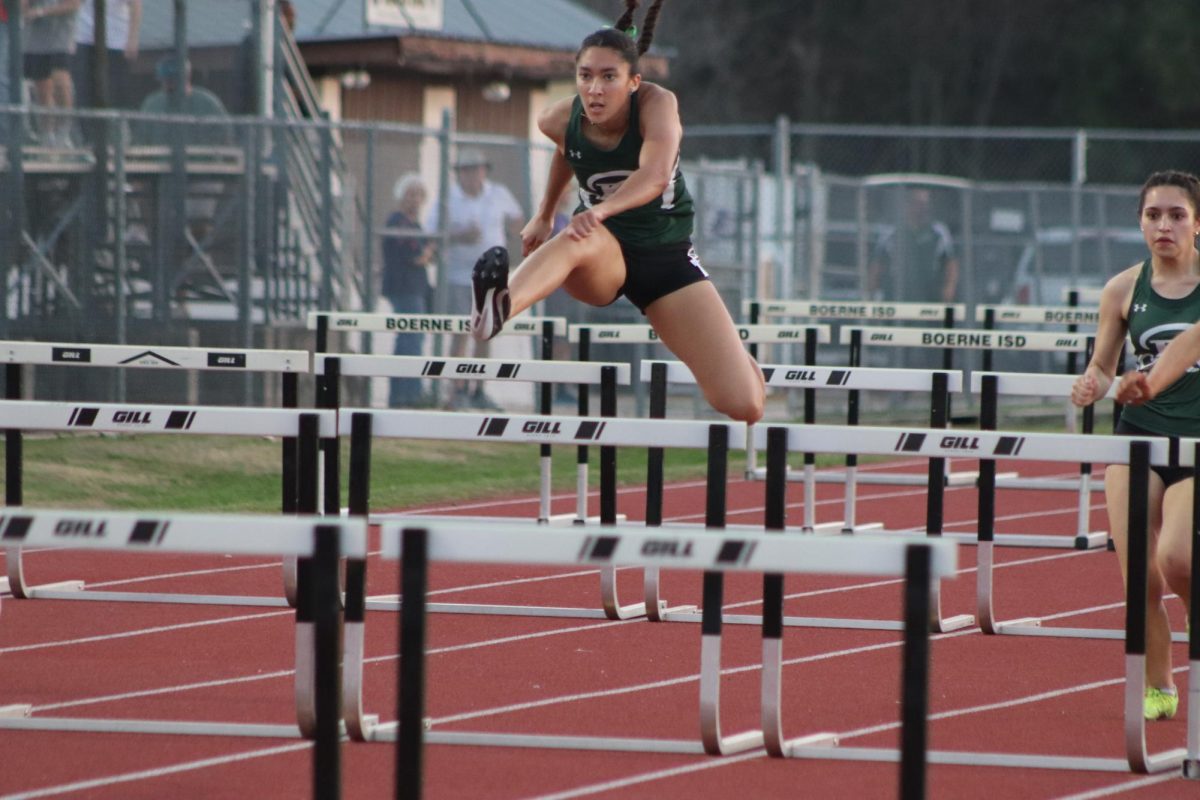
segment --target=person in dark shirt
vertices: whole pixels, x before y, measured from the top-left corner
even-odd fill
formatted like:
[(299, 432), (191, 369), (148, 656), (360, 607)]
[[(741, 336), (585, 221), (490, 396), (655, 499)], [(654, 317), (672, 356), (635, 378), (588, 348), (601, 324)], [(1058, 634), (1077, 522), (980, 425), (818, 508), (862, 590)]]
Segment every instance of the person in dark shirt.
[[(393, 193), (397, 206), (388, 217), (382, 245), (383, 264), (381, 293), (396, 314), (423, 314), (429, 312), (430, 285), (426, 268), (431, 262), (434, 243), (424, 235), (420, 222), (421, 210), (427, 198), (427, 190), (419, 175), (409, 172), (396, 181)], [(420, 379), (391, 379), (388, 402), (392, 406), (419, 406), (430, 404), (422, 394)], [(421, 355), (424, 343), (424, 335), (416, 333), (395, 335), (394, 355)]]

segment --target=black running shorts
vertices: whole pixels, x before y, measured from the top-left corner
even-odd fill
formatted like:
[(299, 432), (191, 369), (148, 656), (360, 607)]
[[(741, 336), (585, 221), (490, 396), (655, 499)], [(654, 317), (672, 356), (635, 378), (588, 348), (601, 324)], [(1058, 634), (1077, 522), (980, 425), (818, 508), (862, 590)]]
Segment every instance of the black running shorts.
[(624, 295), (644, 314), (647, 307), (658, 299), (690, 284), (709, 279), (690, 241), (673, 244), (644, 247), (619, 242), (626, 266), (626, 280), (616, 296)]
[[(1193, 471), (1191, 467), (1160, 466), (1151, 466), (1152, 471), (1159, 475), (1166, 488), (1193, 477)], [(1117, 423), (1114, 434), (1135, 437), (1157, 437), (1163, 435), (1150, 432), (1127, 422), (1122, 417)]]

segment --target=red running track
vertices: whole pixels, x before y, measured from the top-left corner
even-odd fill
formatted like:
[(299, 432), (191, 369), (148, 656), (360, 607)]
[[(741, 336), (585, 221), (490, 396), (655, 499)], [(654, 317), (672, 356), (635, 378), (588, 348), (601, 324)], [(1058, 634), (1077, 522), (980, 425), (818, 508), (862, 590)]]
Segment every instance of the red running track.
[[(283, 609), (5, 600), (0, 621), (0, 705), (32, 704), (33, 715), (292, 723), (292, 615)], [(429, 617), (427, 713), (436, 729), (698, 739), (699, 625), (436, 614)], [(1123, 650), (1120, 641), (986, 636), (975, 627), (932, 637), (929, 742), (931, 749), (1123, 758)], [(761, 750), (730, 757), (561, 751), (431, 745), (426, 750), (425, 798), (674, 798), (891, 797), (898, 789), (895, 764), (767, 758)], [(292, 798), (309, 796), (310, 746), (292, 739), (0, 731), (0, 796), (95, 798)], [(790, 627), (784, 637), (785, 735), (836, 731), (845, 746), (898, 747), (900, 634), (886, 631)], [(1122, 590), (1113, 553), (997, 548), (996, 597), (999, 617), (1048, 616), (1047, 624), (1120, 628), (1123, 622)], [(279, 595), (279, 566), (262, 560), (131, 556), (42, 551), (24, 555), (33, 583), (85, 577), (91, 587), (133, 590)], [(1200, 785), (1169, 775), (929, 765), (929, 796), (1008, 798), (1107, 797), (1170, 799), (1200, 797)], [(431, 601), (599, 606), (596, 571), (434, 565)], [(788, 579), (786, 614), (898, 620), (900, 582), (809, 576)], [(722, 726), (729, 733), (758, 726), (760, 640), (757, 626), (725, 626)], [(997, 531), (1070, 535), (1075, 531), (1076, 495), (1063, 492), (1000, 490)], [(396, 618), (388, 612), (368, 613), (365, 708), (387, 720), (395, 720)], [(389, 797), (393, 786), (393, 747), (380, 742), (343, 745), (343, 793), (346, 798)], [(919, 487), (864, 485), (859, 488), (858, 520), (900, 529), (923, 527), (925, 491)], [(732, 480), (728, 487), (729, 523), (762, 523), (763, 483)], [(944, 587), (945, 613), (974, 613), (974, 547), (960, 547), (961, 576)], [(703, 522), (703, 485), (668, 486), (665, 514), (668, 521)], [(950, 487), (946, 494), (946, 532), (975, 530), (976, 492), (972, 487)], [(760, 580), (744, 575), (726, 579), (726, 611), (758, 612)], [(700, 583), (697, 573), (663, 573), (663, 596), (672, 603), (697, 603)], [(1147, 726), (1153, 751), (1185, 745), (1183, 705), (1178, 719)], [(455, 508), (458, 512), (533, 515), (534, 497)], [(841, 518), (841, 486), (818, 484), (818, 522)], [(396, 565), (371, 559), (371, 595), (395, 593)], [(619, 511), (641, 519), (645, 494), (637, 487), (620, 491)], [(640, 598), (639, 574), (622, 572), (620, 589), (626, 602)], [(802, 486), (789, 486), (789, 523), (801, 521)], [(1174, 650), (1181, 693), (1186, 692), (1186, 652), (1181, 644)], [(1092, 529), (1104, 529), (1102, 494), (1093, 494)], [(1174, 625), (1182, 628), (1182, 603), (1170, 601)], [(573, 511), (573, 498), (561, 497), (555, 510)], [(1022, 474), (1046, 473), (1036, 465), (1023, 465)]]

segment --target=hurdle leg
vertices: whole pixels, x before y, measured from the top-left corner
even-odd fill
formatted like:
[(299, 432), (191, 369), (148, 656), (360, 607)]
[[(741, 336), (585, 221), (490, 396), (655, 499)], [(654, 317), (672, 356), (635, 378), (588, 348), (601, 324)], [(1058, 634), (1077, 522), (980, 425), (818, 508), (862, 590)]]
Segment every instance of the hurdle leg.
[[(1182, 772), (1187, 779), (1200, 780), (1200, 632), (1195, 624), (1191, 624), (1188, 643), (1189, 663), (1187, 718), (1187, 752)], [(1200, 575), (1200, 495), (1193, 494), (1193, 523), (1191, 565), (1191, 574), (1193, 578), (1193, 587), (1188, 605), (1188, 619), (1192, 621), (1200, 620), (1200, 591), (1196, 587), (1195, 576)], [(1193, 468), (1193, 478), (1200, 470), (1200, 461)], [(1200, 455), (1200, 444), (1194, 448), (1194, 455)]]
[(1124, 706), (1126, 753), (1131, 771), (1144, 774), (1160, 772), (1181, 766), (1187, 755), (1187, 749), (1175, 749), (1154, 754), (1148, 753), (1145, 734), (1144, 706), (1146, 651), (1146, 614), (1148, 606), (1148, 567), (1150, 559), (1148, 525), (1148, 490), (1150, 463), (1150, 442), (1134, 440), (1130, 445), (1126, 625), (1125, 649), (1126, 659), (1125, 701)]
[(704, 593), (702, 621), (700, 693), (700, 716), (701, 738), (705, 752), (710, 755), (728, 755), (763, 746), (764, 735), (762, 730), (746, 731), (726, 736), (722, 735), (720, 721), (721, 621), (721, 611), (723, 603), (723, 577), (721, 573), (706, 572), (704, 576)]

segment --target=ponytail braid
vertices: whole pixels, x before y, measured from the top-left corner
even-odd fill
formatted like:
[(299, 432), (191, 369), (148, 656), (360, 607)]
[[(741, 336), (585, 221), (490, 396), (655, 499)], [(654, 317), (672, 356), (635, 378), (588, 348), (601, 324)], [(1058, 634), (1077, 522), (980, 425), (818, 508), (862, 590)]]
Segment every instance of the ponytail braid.
[[(661, 10), (664, 0), (653, 0), (653, 1), (643, 20), (643, 29), (637, 42), (639, 55), (647, 52), (651, 45), (653, 38), (654, 32)], [(636, 5), (637, 0), (633, 0), (634, 4)]]
[(640, 0), (625, 0), (626, 10), (613, 27), (620, 31), (625, 32), (629, 31), (634, 25), (634, 14), (639, 5)]

